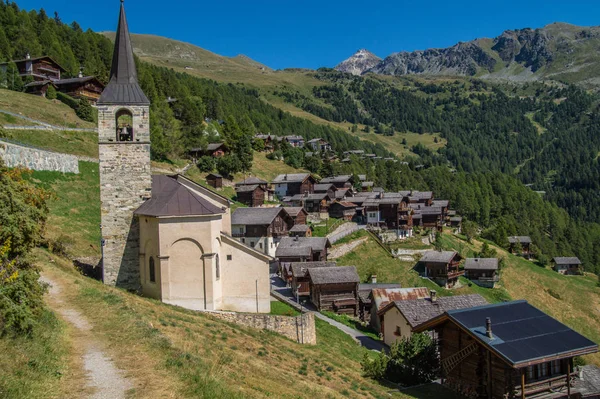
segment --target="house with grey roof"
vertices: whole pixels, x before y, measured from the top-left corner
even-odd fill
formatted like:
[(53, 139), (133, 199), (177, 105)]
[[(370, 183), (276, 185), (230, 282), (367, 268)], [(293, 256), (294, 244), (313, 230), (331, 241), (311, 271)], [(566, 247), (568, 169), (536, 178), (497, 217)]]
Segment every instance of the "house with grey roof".
[(497, 258), (467, 258), (464, 265), (465, 277), (469, 279), (474, 283), (480, 286), (488, 288), (494, 288), (495, 283), (499, 281), (499, 273), (498, 275), (499, 262)]
[(509, 251), (516, 255), (522, 256), (528, 259), (531, 257), (532, 253), (531, 247), (532, 243), (532, 239), (528, 236), (508, 236), (509, 246)]
[(445, 288), (451, 288), (455, 286), (458, 280), (458, 277), (464, 274), (464, 271), (459, 270), (459, 265), (462, 259), (462, 257), (455, 251), (428, 251), (423, 254), (417, 265), (421, 269), (422, 267), (422, 276), (429, 278), (437, 284)]
[(481, 295), (477, 294), (442, 297), (438, 297), (436, 291), (431, 291), (430, 296), (424, 299), (394, 300), (385, 305), (379, 309), (378, 313), (381, 323), (381, 330), (384, 341), (388, 346), (403, 339), (408, 339), (412, 336), (414, 328), (435, 318), (450, 310), (470, 308), (487, 305), (488, 303)]
[(323, 267), (335, 267), (337, 266), (336, 262), (316, 261), (318, 262), (295, 262), (288, 265), (291, 272), (291, 286), (294, 296), (310, 296), (310, 281), (308, 273), (310, 268)]
[(312, 304), (320, 311), (325, 310), (356, 317), (358, 314), (358, 294), (360, 279), (354, 266), (339, 266), (335, 267), (323, 267), (309, 268), (308, 273), (310, 284), (310, 296)]
[(247, 245), (270, 256), (274, 257), (278, 246), (281, 240), (289, 235), (289, 231), (293, 225), (293, 220), (282, 207), (275, 207), (273, 208), (239, 208), (235, 210), (232, 216), (232, 234), (234, 238)]
[(287, 197), (291, 197), (298, 194), (310, 194), (314, 192), (314, 186), (316, 183), (316, 179), (309, 173), (297, 173), (293, 174), (282, 174), (277, 176), (272, 182), (275, 191), (275, 195), (280, 198)]
[(554, 266), (554, 270), (561, 274), (566, 275), (579, 275), (583, 274), (583, 266), (581, 261), (576, 257), (554, 257), (553, 260)]
[(280, 263), (289, 262), (325, 261), (327, 261), (328, 249), (331, 248), (331, 244), (326, 237), (284, 237), (280, 242), (275, 254)]
[(289, 236), (292, 237), (310, 237), (312, 236), (312, 232), (311, 228), (307, 225), (295, 224), (289, 231)]

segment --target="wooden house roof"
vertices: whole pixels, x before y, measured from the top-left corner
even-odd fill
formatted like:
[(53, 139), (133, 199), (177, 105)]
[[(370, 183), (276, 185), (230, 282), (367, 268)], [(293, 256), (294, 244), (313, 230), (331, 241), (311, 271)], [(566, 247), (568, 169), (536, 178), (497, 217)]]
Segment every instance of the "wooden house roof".
[(554, 257), (553, 260), (557, 265), (580, 265), (583, 263), (576, 257)]
[(268, 182), (264, 180), (254, 176), (252, 176), (240, 182), (236, 183), (236, 186), (253, 185), (261, 185), (268, 184)]
[(428, 251), (423, 254), (423, 256), (420, 260), (420, 262), (439, 263), (447, 263), (451, 262), (454, 257), (458, 255), (457, 251)]
[(529, 244), (533, 242), (529, 236), (510, 236), (509, 238), (508, 236), (509, 243), (513, 244), (518, 243), (525, 244)]
[[(454, 323), (471, 336), (487, 349), (495, 353), (509, 365), (515, 368), (519, 368), (552, 360), (598, 352), (598, 345), (575, 331), (531, 305), (526, 300), (521, 300), (465, 309), (447, 311), (434, 319), (417, 326), (413, 331), (420, 332), (428, 330), (447, 321)], [(491, 322), (492, 338), (488, 338), (486, 331), (486, 321), (488, 317)]]
[(360, 283), (360, 279), (357, 273), (355, 266), (340, 266), (338, 267), (328, 267), (312, 268), (308, 270), (308, 275), (313, 285), (334, 284)]
[(247, 185), (237, 186), (235, 187), (235, 191), (238, 193), (252, 192), (258, 189), (265, 191), (265, 190), (261, 185), (255, 184), (257, 185)]
[(323, 267), (336, 267), (336, 262), (326, 262), (294, 262), (290, 263), (290, 267), (291, 271), (293, 277), (308, 277), (308, 270), (312, 268)]
[(331, 247), (329, 240), (325, 237), (283, 237), (278, 246), (276, 252), (276, 257), (285, 257), (308, 256), (314, 251), (323, 251), (327, 248)]
[(275, 208), (258, 208), (254, 207), (252, 208), (237, 208), (234, 212), (231, 219), (232, 225), (269, 225), (274, 221), (277, 216), (282, 215), (282, 217), (290, 217), (283, 208), (279, 207)]
[(467, 258), (465, 262), (464, 269), (467, 270), (498, 270), (498, 258)]
[(282, 174), (277, 176), (273, 181), (274, 184), (297, 183), (301, 183), (312, 176), (308, 173), (297, 173), (295, 174)]
[(289, 231), (292, 233), (298, 232), (301, 233), (307, 232), (311, 228), (307, 225), (303, 224), (296, 224), (298, 225), (294, 225)]
[(307, 211), (304, 211), (303, 207), (284, 207), (285, 210), (290, 216), (295, 217), (303, 211), (305, 212)]

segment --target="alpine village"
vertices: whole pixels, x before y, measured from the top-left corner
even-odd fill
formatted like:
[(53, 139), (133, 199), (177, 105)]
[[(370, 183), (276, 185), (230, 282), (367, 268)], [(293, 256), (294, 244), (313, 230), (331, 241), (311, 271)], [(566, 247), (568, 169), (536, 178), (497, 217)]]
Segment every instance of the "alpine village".
[[(126, 12), (149, 16), (139, 2), (114, 2), (114, 31), (97, 33), (61, 19), (60, 11), (26, 10), (10, 0), (0, 3), (0, 398), (518, 398), (600, 398), (600, 28), (557, 23), (534, 29), (507, 30), (498, 37), (464, 42), (448, 48), (396, 53), (382, 59), (363, 49), (334, 68), (274, 70), (245, 56), (225, 57), (184, 42), (130, 32)], [(221, 35), (218, 30), (198, 30), (204, 35)]]

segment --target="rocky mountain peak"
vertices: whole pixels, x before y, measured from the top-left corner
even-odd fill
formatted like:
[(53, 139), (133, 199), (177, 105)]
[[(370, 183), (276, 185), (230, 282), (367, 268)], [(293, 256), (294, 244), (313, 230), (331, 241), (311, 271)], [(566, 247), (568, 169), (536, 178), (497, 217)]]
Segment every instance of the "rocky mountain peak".
[(354, 75), (362, 75), (363, 73), (377, 65), (382, 59), (365, 49), (360, 49), (353, 55), (349, 58), (339, 64), (335, 68), (336, 70), (353, 74)]

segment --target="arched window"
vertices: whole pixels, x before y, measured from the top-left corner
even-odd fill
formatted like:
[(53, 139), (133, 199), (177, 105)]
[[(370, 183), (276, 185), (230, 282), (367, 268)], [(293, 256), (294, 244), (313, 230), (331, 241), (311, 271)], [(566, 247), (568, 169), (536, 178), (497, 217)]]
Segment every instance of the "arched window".
[(216, 278), (217, 280), (220, 279), (220, 263), (219, 256), (217, 253), (216, 258)]
[(156, 282), (155, 267), (155, 262), (153, 257), (150, 257), (149, 262), (149, 278), (150, 282)]
[(120, 109), (116, 114), (116, 140), (121, 142), (126, 141), (133, 141), (134, 137), (133, 124), (133, 115), (129, 110), (125, 109)]

